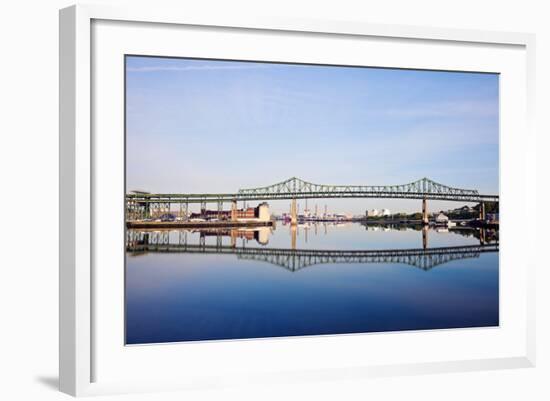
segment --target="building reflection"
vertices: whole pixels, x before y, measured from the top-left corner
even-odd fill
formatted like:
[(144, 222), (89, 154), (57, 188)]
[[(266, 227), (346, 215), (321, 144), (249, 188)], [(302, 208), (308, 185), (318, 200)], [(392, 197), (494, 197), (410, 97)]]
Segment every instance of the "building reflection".
[(263, 226), (261, 227), (230, 229), (208, 229), (198, 230), (200, 238), (213, 237), (219, 238), (228, 237), (230, 238), (230, 242), (232, 246), (236, 246), (239, 239), (247, 242), (254, 241), (261, 245), (266, 245), (269, 243), (269, 239), (272, 232), (272, 228), (267, 226)]
[[(176, 235), (178, 243), (187, 243), (190, 237), (198, 238), (198, 245), (204, 245), (209, 242), (208, 238), (214, 238), (217, 246), (229, 242), (228, 246), (246, 246), (252, 242), (262, 246), (267, 246), (276, 226), (262, 226), (260, 227), (227, 228), (182, 229), (176, 230), (127, 230), (127, 245), (149, 243), (152, 239), (158, 243), (165, 241), (170, 242), (170, 237)], [(468, 238), (476, 238), (480, 245), (499, 243), (499, 230), (483, 228), (457, 227), (449, 229), (440, 227), (432, 228), (427, 226), (379, 225), (365, 225), (365, 230), (375, 232), (400, 231), (419, 231), (422, 249), (429, 249), (430, 243), (429, 239), (431, 230), (440, 234), (450, 233)], [(352, 223), (319, 223), (309, 222), (304, 224), (288, 225), (283, 224), (283, 229), (288, 230), (290, 240), (288, 246), (292, 250), (298, 249), (298, 239), (302, 234), (303, 242), (307, 246), (310, 236), (327, 235), (329, 228), (345, 227)]]
[[(475, 244), (429, 248), (429, 237), (431, 229), (427, 227), (407, 228), (412, 231), (419, 231), (421, 242), (417, 248), (371, 250), (350, 250), (297, 248), (297, 237), (302, 233), (306, 245), (310, 229), (317, 236), (317, 226), (313, 223), (306, 226), (289, 225), (290, 245), (284, 248), (267, 246), (274, 229), (273, 227), (265, 227), (222, 229), (178, 230), (150, 231), (128, 230), (126, 248), (129, 255), (135, 256), (148, 253), (171, 253), (234, 254), (240, 259), (261, 261), (280, 266), (292, 271), (296, 271), (315, 264), (342, 263), (397, 263), (410, 265), (426, 270), (454, 260), (480, 257), (482, 253), (499, 251), (498, 230), (470, 229), (446, 230), (467, 237), (476, 237), (479, 241), (479, 245)], [(385, 231), (394, 229), (387, 226), (366, 226), (368, 231)], [(215, 242), (207, 238), (215, 238)], [(397, 231), (403, 231), (401, 226)]]

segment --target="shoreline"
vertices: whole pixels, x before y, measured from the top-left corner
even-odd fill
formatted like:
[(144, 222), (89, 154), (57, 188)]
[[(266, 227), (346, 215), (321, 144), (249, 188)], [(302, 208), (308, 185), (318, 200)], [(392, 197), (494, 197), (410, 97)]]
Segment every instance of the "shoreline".
[(250, 227), (260, 227), (273, 226), (275, 222), (271, 221), (262, 222), (252, 221), (225, 221), (211, 222), (207, 221), (203, 222), (178, 221), (172, 222), (145, 222), (141, 221), (137, 222), (129, 221), (125, 223), (127, 228), (147, 229), (164, 228), (227, 228)]
[[(253, 227), (271, 227), (276, 225), (276, 221), (271, 220), (262, 222), (256, 221), (220, 221), (214, 222), (210, 221), (198, 222), (183, 221), (167, 222), (160, 222), (130, 221), (126, 222), (126, 227), (132, 229), (159, 229), (182, 228), (230, 228)], [(333, 220), (302, 221), (298, 221), (298, 224), (311, 223), (357, 223), (367, 225), (384, 225), (407, 226), (421, 226), (422, 222), (413, 220), (407, 221), (385, 220), (367, 220), (356, 219), (352, 220), (341, 220), (337, 221)], [(499, 224), (469, 222), (469, 224), (462, 226), (458, 225), (449, 227), (453, 229), (482, 228), (488, 228), (499, 229)], [(437, 224), (430, 222), (429, 227), (446, 227), (446, 224)]]
[[(374, 225), (419, 226), (442, 227), (448, 226), (444, 223), (438, 223), (434, 221), (430, 221), (428, 224), (424, 224), (421, 220), (396, 220), (388, 219), (390, 220), (378, 219), (380, 220), (372, 219), (343, 219), (337, 220), (325, 219), (309, 220), (305, 219), (303, 220), (299, 219), (297, 224), (314, 223), (338, 223), (342, 224), (347, 223), (357, 223), (367, 225)], [(466, 222), (464, 226), (458, 224), (450, 227), (454, 228), (492, 228), (499, 229), (499, 223), (489, 223), (472, 220), (450, 220), (455, 223)], [(284, 224), (283, 220), (277, 220)]]

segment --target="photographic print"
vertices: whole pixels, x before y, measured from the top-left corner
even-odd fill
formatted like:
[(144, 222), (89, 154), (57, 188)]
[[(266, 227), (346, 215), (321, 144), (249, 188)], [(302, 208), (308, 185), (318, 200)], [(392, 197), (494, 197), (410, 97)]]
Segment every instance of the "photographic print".
[(421, 70), (355, 66), (300, 64), (126, 55), (125, 60), (125, 226), (125, 328), (127, 345), (177, 342), (489, 327), (499, 325), (499, 74)]

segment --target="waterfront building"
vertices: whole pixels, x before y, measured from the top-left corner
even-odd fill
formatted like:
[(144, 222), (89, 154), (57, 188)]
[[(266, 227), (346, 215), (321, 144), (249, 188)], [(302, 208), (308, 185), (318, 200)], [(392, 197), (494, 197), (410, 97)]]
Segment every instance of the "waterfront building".
[(446, 224), (449, 222), (449, 218), (442, 212), (440, 212), (436, 217), (435, 219), (436, 223), (442, 224)]
[[(255, 207), (249, 207), (234, 210), (236, 221), (249, 222), (267, 222), (271, 220), (271, 216), (268, 203), (264, 202)], [(193, 213), (188, 217), (191, 219), (220, 220), (231, 220), (232, 212), (231, 210), (203, 210), (197, 213)]]
[(254, 216), (259, 220), (257, 221), (266, 222), (271, 220), (271, 215), (268, 203), (266, 202), (262, 202), (264, 203), (259, 204), (257, 208), (255, 208), (256, 215)]

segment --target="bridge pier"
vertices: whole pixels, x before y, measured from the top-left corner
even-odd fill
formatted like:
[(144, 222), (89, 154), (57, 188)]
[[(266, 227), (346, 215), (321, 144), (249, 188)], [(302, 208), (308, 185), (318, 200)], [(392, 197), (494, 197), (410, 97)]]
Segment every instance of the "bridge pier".
[(179, 245), (183, 245), (185, 247), (187, 244), (187, 231), (184, 230), (179, 232)]
[(485, 204), (484, 202), (480, 202), (479, 215), (479, 219), (483, 221), (486, 219)]
[(235, 200), (231, 201), (231, 221), (237, 221), (237, 202), (238, 201)]
[(206, 211), (206, 202), (202, 201), (201, 204), (201, 217), (205, 217)]
[(218, 205), (217, 213), (218, 211), (217, 216), (218, 220), (221, 219), (221, 215), (223, 210), (223, 201), (218, 201), (217, 205)]
[(235, 200), (233, 200), (231, 204), (231, 221), (236, 221), (237, 219), (237, 201)]
[(179, 217), (183, 220), (187, 220), (188, 218), (188, 203), (184, 202), (180, 202), (179, 205)]
[(422, 224), (424, 225), (428, 225), (429, 223), (428, 213), (427, 206), (427, 199), (425, 198), (423, 198), (422, 203)]
[(428, 230), (429, 230), (427, 226), (424, 226), (422, 229), (422, 242), (423, 248), (425, 251), (428, 247)]
[(294, 250), (296, 249), (297, 235), (297, 228), (295, 224), (293, 226), (292, 224), (290, 228), (291, 232), (291, 249)]
[(296, 199), (292, 199), (291, 206), (291, 212), (290, 210), (291, 216), (291, 225), (296, 225), (297, 223), (297, 206)]
[(153, 216), (151, 217), (157, 218), (161, 217), (163, 214), (170, 213), (170, 207), (168, 202), (157, 202), (153, 204)]
[(148, 202), (144, 204), (144, 218), (149, 219), (147, 218), (151, 218), (151, 212), (150, 203)]

